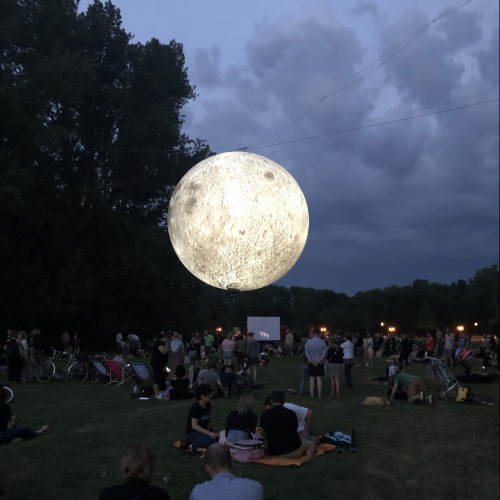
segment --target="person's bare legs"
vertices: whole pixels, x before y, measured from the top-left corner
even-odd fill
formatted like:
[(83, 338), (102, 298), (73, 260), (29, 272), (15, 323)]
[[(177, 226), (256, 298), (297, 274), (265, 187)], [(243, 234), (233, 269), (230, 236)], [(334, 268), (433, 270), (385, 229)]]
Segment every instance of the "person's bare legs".
[(318, 394), (318, 398), (321, 398), (322, 392), (322, 377), (316, 377), (317, 385)]
[(315, 377), (310, 377), (310, 397), (313, 398), (314, 398), (315, 384)]
[(334, 397), (335, 395), (335, 379), (334, 377), (330, 377), (331, 387), (330, 396)]
[(316, 455), (317, 451), (317, 447), (312, 442), (311, 444), (306, 450), (305, 455), (306, 459), (305, 461), (307, 462), (313, 459)]

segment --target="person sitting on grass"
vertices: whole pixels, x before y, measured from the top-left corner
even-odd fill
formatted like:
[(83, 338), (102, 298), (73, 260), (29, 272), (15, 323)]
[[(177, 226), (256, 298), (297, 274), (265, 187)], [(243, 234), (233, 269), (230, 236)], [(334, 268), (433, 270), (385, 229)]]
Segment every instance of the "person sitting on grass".
[(401, 390), (407, 393), (408, 403), (428, 403), (433, 406), (434, 402), (432, 394), (425, 398), (424, 389), (424, 382), (419, 377), (407, 373), (399, 372), (394, 377), (394, 385), (389, 399), (394, 401), (397, 390)]
[(278, 390), (271, 393), (270, 400), (272, 407), (264, 411), (261, 416), (261, 434), (267, 442), (267, 454), (279, 456), (286, 458), (298, 458), (305, 455), (305, 461), (309, 461), (315, 457), (317, 451), (317, 447), (314, 443), (299, 435), (297, 431), (298, 427), (298, 420), (294, 411), (284, 407), (285, 397), (283, 392)]
[(211, 413), (212, 388), (207, 384), (200, 384), (196, 390), (195, 395), (196, 401), (191, 407), (188, 414), (185, 430), (185, 440), (188, 445), (193, 443), (195, 439), (199, 448), (205, 448), (218, 441), (219, 434), (212, 432), (209, 426)]
[(205, 469), (211, 480), (195, 486), (190, 495), (189, 500), (218, 500), (222, 497), (240, 500), (264, 500), (264, 494), (262, 485), (256, 481), (244, 478), (239, 478), (231, 474), (232, 460), (229, 449), (223, 444), (216, 443), (209, 446), (205, 453), (204, 458)]
[(228, 365), (224, 365), (224, 370), (220, 377), (221, 382), (223, 387), (223, 392), (225, 397), (228, 397), (232, 386), (234, 381), (236, 377), (235, 370), (235, 366), (232, 364)]
[(212, 397), (214, 398), (218, 397), (223, 394), (223, 387), (216, 365), (210, 362), (209, 362), (206, 369), (200, 371), (198, 377), (198, 384), (207, 384), (211, 387), (212, 391)]
[(225, 432), (226, 434), (226, 441), (230, 443), (234, 443), (237, 441), (251, 438), (250, 433), (255, 433), (258, 419), (257, 415), (253, 412), (254, 398), (249, 394), (244, 394), (239, 398), (238, 409), (230, 412), (226, 420)]
[(35, 431), (32, 430), (26, 426), (17, 426), (16, 421), (16, 417), (12, 413), (10, 406), (6, 402), (9, 398), (9, 392), (1, 386), (0, 388), (0, 446), (5, 444), (23, 442), (23, 441), (37, 437), (45, 433), (49, 430), (49, 426), (47, 425), (42, 426), (39, 430)]
[(193, 399), (194, 395), (189, 389), (190, 383), (187, 374), (186, 370), (183, 364), (179, 364), (175, 370), (175, 374), (171, 381), (172, 389), (169, 390), (169, 395), (171, 400), (184, 399)]
[(147, 500), (170, 500), (170, 497), (166, 491), (156, 486), (150, 484), (152, 478), (154, 466), (157, 457), (151, 447), (147, 445), (139, 443), (135, 443), (127, 450), (122, 459), (121, 464), (121, 468), (126, 478), (126, 482), (120, 485), (112, 486), (101, 491), (99, 500), (132, 500), (136, 499)]

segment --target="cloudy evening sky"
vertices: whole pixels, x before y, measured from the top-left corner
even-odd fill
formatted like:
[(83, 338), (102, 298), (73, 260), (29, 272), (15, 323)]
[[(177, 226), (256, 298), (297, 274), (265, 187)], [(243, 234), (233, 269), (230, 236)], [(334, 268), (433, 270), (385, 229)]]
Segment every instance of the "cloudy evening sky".
[[(212, 150), (218, 153), (244, 148), (278, 162), (294, 176), (306, 196), (310, 213), (310, 234), (302, 256), (278, 285), (326, 288), (351, 295), (358, 291), (395, 285), (409, 285), (417, 278), (446, 284), (471, 277), (477, 269), (499, 263), (499, 8), (497, 0), (450, 1), (262, 0), (114, 0), (122, 15), (124, 29), (134, 35), (134, 41), (145, 42), (154, 37), (167, 44), (171, 39), (183, 44), (190, 83), (196, 86), (198, 98), (184, 108), (186, 135), (206, 140)], [(81, 0), (80, 9), (84, 10), (89, 2)]]

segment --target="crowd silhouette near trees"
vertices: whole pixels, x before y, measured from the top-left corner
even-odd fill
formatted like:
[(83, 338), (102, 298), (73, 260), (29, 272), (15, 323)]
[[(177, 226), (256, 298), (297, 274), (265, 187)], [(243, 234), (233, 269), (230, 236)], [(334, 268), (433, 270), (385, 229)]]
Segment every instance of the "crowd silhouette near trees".
[(196, 96), (195, 87), (189, 83), (182, 45), (174, 40), (164, 45), (154, 38), (145, 43), (133, 43), (133, 36), (122, 29), (120, 11), (110, 2), (95, 1), (81, 14), (74, 0), (5, 0), (0, 3), (0, 253), (0, 300), (4, 332), (8, 327), (30, 331), (36, 324), (47, 341), (58, 339), (61, 331), (79, 332), (83, 346), (112, 344), (117, 331), (140, 331), (147, 336), (172, 327), (185, 333), (220, 326), (228, 328), (245, 324), (247, 316), (280, 316), (282, 323), (303, 334), (314, 324), (326, 324), (346, 331), (369, 332), (378, 330), (380, 323), (395, 324), (399, 330), (420, 331), (464, 324), (472, 331), (475, 322), (483, 332), (498, 331), (499, 278), (497, 265), (478, 270), (471, 278), (447, 285), (418, 280), (409, 285), (359, 292), (353, 296), (312, 288), (271, 286), (245, 293), (215, 289), (200, 282), (183, 267), (172, 250), (166, 227), (169, 199), (176, 185), (187, 170), (214, 152), (204, 140), (183, 135), (182, 107)]

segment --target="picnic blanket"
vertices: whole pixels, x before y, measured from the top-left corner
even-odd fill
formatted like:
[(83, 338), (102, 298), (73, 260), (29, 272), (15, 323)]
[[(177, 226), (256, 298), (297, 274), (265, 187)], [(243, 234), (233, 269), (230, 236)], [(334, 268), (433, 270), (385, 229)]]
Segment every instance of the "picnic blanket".
[[(305, 463), (305, 455), (301, 457), (293, 459), (289, 458), (274, 456), (269, 456), (265, 455), (264, 457), (260, 459), (253, 460), (250, 462), (273, 466), (299, 466)], [(317, 448), (317, 452), (314, 458), (315, 459), (320, 456), (327, 452), (335, 450), (336, 446), (331, 444), (325, 443), (320, 443)], [(180, 440), (173, 442), (173, 446), (179, 449), (184, 442)], [(204, 451), (204, 448), (199, 448), (198, 451)]]

